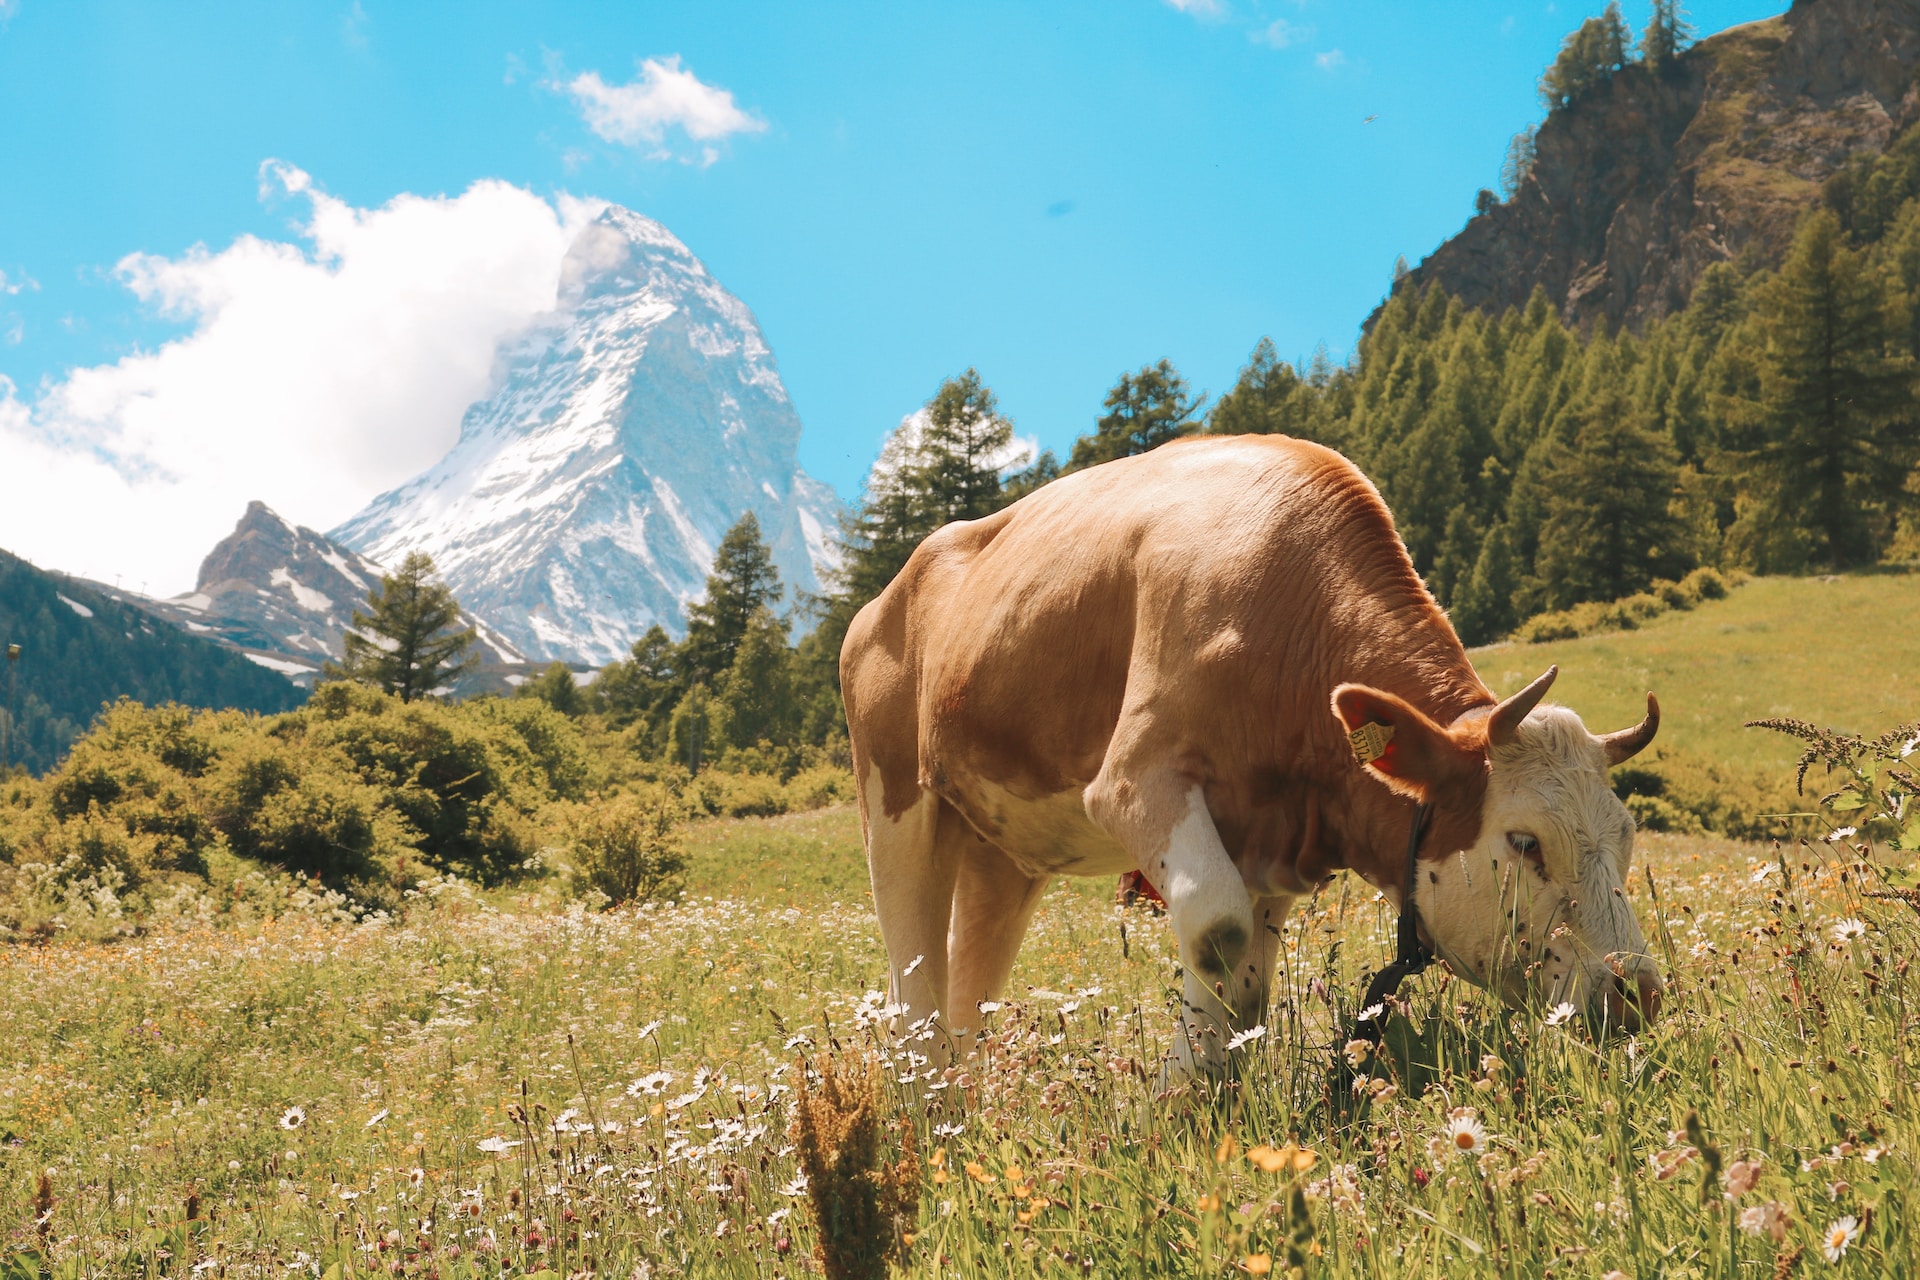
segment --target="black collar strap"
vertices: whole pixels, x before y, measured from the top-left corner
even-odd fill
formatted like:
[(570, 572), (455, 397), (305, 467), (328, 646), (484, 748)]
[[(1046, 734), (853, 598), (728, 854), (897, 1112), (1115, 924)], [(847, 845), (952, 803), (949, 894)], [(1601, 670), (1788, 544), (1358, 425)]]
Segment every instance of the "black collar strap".
[[(1386, 1021), (1385, 1001), (1395, 993), (1403, 980), (1423, 972), (1434, 960), (1434, 953), (1419, 938), (1418, 912), (1415, 900), (1418, 854), (1431, 811), (1431, 804), (1423, 802), (1416, 806), (1408, 840), (1402, 898), (1398, 919), (1395, 960), (1377, 972), (1368, 986), (1348, 1040), (1363, 1040), (1377, 1047), (1381, 1042)], [(1378, 1010), (1369, 1017), (1368, 1010)]]

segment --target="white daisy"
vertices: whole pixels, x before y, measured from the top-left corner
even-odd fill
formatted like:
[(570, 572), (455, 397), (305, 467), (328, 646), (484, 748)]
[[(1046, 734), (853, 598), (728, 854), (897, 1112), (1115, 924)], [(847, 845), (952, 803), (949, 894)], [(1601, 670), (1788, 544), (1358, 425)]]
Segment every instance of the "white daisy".
[(1264, 1024), (1256, 1025), (1236, 1034), (1229, 1039), (1227, 1046), (1228, 1051), (1235, 1050), (1248, 1043), (1259, 1039), (1265, 1035), (1266, 1029)]
[(1475, 1155), (1484, 1150), (1488, 1139), (1487, 1132), (1472, 1109), (1461, 1109), (1452, 1116), (1442, 1130), (1442, 1136), (1452, 1151), (1462, 1155)]
[(1831, 933), (1836, 942), (1847, 943), (1863, 936), (1867, 930), (1865, 922), (1855, 918), (1845, 918), (1832, 925)]
[(658, 1095), (673, 1078), (672, 1072), (657, 1071), (634, 1081), (628, 1085), (625, 1092), (630, 1096), (637, 1097), (643, 1095)]
[(1849, 1246), (1858, 1238), (1860, 1231), (1857, 1219), (1851, 1214), (1831, 1223), (1823, 1235), (1822, 1251), (1829, 1263), (1837, 1263), (1845, 1254)]
[(371, 1129), (377, 1126), (390, 1115), (390, 1111), (383, 1108), (377, 1112), (366, 1121), (363, 1126), (364, 1129)]
[(306, 1114), (303, 1108), (296, 1105), (288, 1107), (283, 1113), (279, 1120), (280, 1127), (284, 1130), (291, 1131), (299, 1129), (306, 1122)]
[(1577, 1015), (1577, 1008), (1572, 1004), (1564, 1001), (1555, 1005), (1547, 1014), (1545, 1018), (1545, 1024), (1549, 1026), (1560, 1026), (1570, 1021)]

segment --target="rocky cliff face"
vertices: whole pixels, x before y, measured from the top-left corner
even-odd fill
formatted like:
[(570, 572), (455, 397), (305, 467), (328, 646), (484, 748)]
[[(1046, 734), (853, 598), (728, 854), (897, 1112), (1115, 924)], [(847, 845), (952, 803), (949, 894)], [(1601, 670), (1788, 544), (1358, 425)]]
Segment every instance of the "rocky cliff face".
[(800, 426), (767, 345), (747, 307), (723, 289), (693, 254), (660, 224), (614, 206), (585, 228), (569, 252), (555, 312), (505, 360), (499, 390), (469, 409), (454, 449), (424, 475), (380, 497), (331, 536), (381, 561), (395, 564), (408, 550), (427, 550), (461, 600), (532, 658), (599, 665), (620, 657), (651, 624), (683, 631), (685, 605), (700, 597), (720, 538), (746, 511), (756, 512), (788, 591), (817, 590), (838, 505), (830, 489), (799, 471), (796, 454)]
[(1920, 0), (1798, 0), (1786, 15), (1721, 32), (1695, 45), (1662, 75), (1633, 65), (1548, 118), (1538, 131), (1534, 169), (1510, 201), (1489, 206), (1396, 285), (1396, 290), (1436, 283), (1473, 305), (1496, 311), (1524, 305), (1535, 286), (1542, 286), (1570, 322), (1638, 328), (1684, 306), (1702, 272), (1713, 263), (1753, 253), (1769, 264), (1783, 256), (1799, 214), (1819, 201), (1822, 183), (1857, 153), (1878, 151), (1920, 114)]

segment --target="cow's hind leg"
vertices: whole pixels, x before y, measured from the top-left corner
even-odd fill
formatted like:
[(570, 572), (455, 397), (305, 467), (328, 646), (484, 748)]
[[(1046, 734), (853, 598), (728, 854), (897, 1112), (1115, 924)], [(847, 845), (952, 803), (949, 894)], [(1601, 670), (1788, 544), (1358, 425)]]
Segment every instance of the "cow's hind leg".
[[(943, 1010), (948, 984), (947, 935), (959, 858), (954, 840), (940, 838), (944, 824), (958, 821), (948, 805), (931, 792), (921, 791), (911, 806), (895, 816), (886, 815), (876, 779), (863, 789), (867, 854), (875, 906), (890, 967), (890, 1001), (900, 1009), (888, 1028), (897, 1037)], [(912, 1045), (939, 1061), (947, 1056), (942, 1033)]]
[(1004, 852), (969, 829), (960, 832), (961, 857), (949, 935), (951, 1023), (977, 1029), (983, 1024), (980, 1003), (997, 998), (1005, 990), (1019, 947), (1050, 877), (1025, 875)]

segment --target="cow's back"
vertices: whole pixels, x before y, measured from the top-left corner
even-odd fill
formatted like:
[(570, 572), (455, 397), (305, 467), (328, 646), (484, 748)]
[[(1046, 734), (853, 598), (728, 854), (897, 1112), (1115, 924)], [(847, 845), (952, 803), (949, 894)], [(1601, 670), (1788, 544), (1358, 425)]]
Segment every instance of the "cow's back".
[(945, 795), (990, 835), (993, 805), (1008, 796), (1039, 801), (1079, 790), (1097, 774), (1123, 717), (1160, 724), (1197, 779), (1213, 783), (1223, 771), (1280, 771), (1336, 762), (1341, 746), (1326, 698), (1340, 680), (1368, 680), (1427, 705), (1437, 700), (1463, 708), (1487, 699), (1450, 627), (1418, 580), (1374, 488), (1338, 453), (1284, 436), (1190, 440), (1063, 478), (989, 518), (947, 526), (925, 541), (893, 583), (855, 619), (842, 652), (843, 683), (855, 756), (865, 786), (882, 783), (886, 811), (900, 812), (924, 786)]

